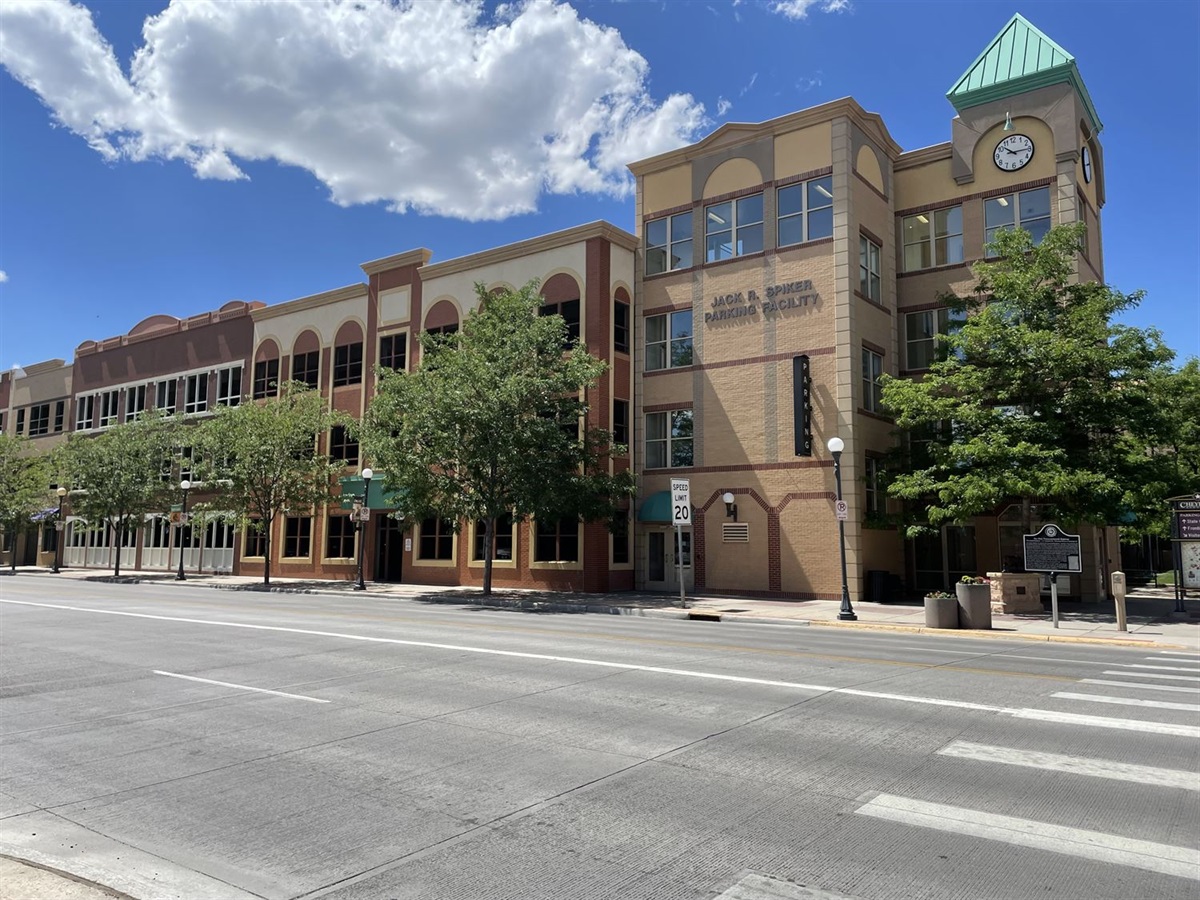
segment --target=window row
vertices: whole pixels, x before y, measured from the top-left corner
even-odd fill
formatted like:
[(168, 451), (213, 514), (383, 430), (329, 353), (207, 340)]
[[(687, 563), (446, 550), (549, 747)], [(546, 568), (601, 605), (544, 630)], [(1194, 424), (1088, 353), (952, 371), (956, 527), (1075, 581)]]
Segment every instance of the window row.
[(29, 437), (38, 437), (53, 433), (61, 433), (64, 429), (64, 424), (66, 400), (59, 400), (52, 403), (44, 403), (16, 410), (15, 431), (16, 435), (25, 435)]
[[(171, 378), (124, 388), (106, 390), (78, 396), (75, 400), (75, 430), (79, 431), (108, 428), (123, 421), (128, 422), (136, 420), (146, 411), (149, 398), (153, 397), (155, 409), (167, 414), (174, 414), (180, 410), (179, 399), (181, 381), (183, 400), (182, 411), (186, 414), (200, 414), (209, 411), (210, 380), (213, 376), (206, 372), (189, 375), (181, 379)], [(242, 398), (242, 364), (226, 367), (216, 371), (214, 404), (221, 406), (237, 406)], [(122, 418), (122, 396), (124, 400), (124, 413)]]
[[(964, 262), (962, 206), (958, 205), (902, 217), (901, 223), (903, 271), (910, 272), (932, 267)], [(1022, 227), (1031, 234), (1036, 245), (1043, 240), (1051, 225), (1050, 188), (1045, 187), (984, 199), (985, 244), (991, 243), (1000, 231)]]
[[(704, 262), (709, 263), (765, 250), (764, 225), (764, 194), (760, 193), (704, 206)], [(782, 187), (776, 189), (776, 246), (783, 247), (831, 237), (833, 232), (833, 189), (831, 175)], [(645, 227), (645, 273), (649, 275), (691, 267), (695, 264), (693, 249), (693, 210), (648, 221)]]

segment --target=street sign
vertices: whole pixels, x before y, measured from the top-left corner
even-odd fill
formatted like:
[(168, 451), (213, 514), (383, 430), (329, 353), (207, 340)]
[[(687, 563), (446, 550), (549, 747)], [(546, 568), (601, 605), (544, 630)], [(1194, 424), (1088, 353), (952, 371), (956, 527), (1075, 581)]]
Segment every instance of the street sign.
[(1025, 564), (1025, 570), (1032, 572), (1063, 573), (1081, 573), (1081, 544), (1079, 536), (1065, 533), (1057, 525), (1047, 524), (1036, 535), (1023, 535)]
[(370, 519), (370, 514), (371, 510), (367, 506), (356, 510), (352, 515), (352, 519), (364, 523), (368, 522)]
[(672, 479), (671, 487), (673, 517), (672, 521), (676, 526), (691, 525), (690, 483), (688, 479)]
[(839, 500), (835, 502), (835, 509), (836, 519), (843, 521), (848, 520), (848, 503), (844, 500)]

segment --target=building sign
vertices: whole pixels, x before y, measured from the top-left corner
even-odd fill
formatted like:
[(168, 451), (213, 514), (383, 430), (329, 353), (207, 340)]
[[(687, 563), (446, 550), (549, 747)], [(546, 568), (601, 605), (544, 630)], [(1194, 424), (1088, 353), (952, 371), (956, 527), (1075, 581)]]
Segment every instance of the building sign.
[(1023, 535), (1025, 562), (1025, 570), (1032, 572), (1045, 572), (1056, 573), (1081, 572), (1081, 545), (1079, 536), (1065, 533), (1057, 525), (1047, 524), (1035, 535)]
[(770, 285), (765, 288), (765, 296), (760, 296), (756, 290), (750, 289), (729, 294), (715, 296), (711, 302), (711, 310), (705, 313), (704, 320), (706, 325), (733, 319), (759, 315), (777, 315), (794, 310), (806, 311), (817, 308), (821, 302), (820, 294), (814, 289), (811, 280), (801, 280), (780, 284)]

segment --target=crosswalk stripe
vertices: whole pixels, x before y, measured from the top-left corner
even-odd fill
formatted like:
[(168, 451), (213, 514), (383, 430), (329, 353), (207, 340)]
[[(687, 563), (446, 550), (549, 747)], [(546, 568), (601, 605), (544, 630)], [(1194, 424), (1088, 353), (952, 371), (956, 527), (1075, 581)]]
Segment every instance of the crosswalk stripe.
[(1200, 737), (1200, 727), (1195, 726), (1137, 720), (1123, 719), (1035, 709), (1018, 709), (1012, 711), (1012, 715), (1017, 718), (1136, 731), (1187, 737)]
[(1118, 675), (1126, 677), (1135, 677), (1200, 682), (1200, 676), (1170, 675), (1159, 673), (1126, 671), (1118, 670), (1106, 670), (1101, 674), (1110, 675)]
[(1088, 701), (1112, 704), (1187, 711), (1194, 712), (1200, 712), (1200, 701), (1190, 704), (1132, 698), (1128, 698), (1068, 692), (1057, 692), (1051, 695), (1056, 698)]
[(1161, 657), (1146, 657), (1146, 659), (1170, 662), (1183, 662), (1194, 663), (1198, 661), (1196, 659), (1188, 657), (1163, 656)]
[(1200, 791), (1200, 780), (1191, 772), (1051, 753), (1016, 749), (961, 741), (954, 741), (936, 752), (940, 755), (1096, 777), (1196, 791)]
[(1147, 664), (1116, 664), (1128, 668), (1187, 672), (1200, 674), (1200, 668), (1193, 666), (1186, 667), (1176, 666), (1149, 665)]
[(1183, 686), (1117, 681), (1101, 679), (1080, 679), (1079, 683), (1122, 687), (1157, 691), (1200, 694), (1200, 688)]
[(1176, 650), (1161, 650), (1158, 654), (1163, 655), (1187, 656), (1196, 657), (1200, 657), (1200, 651)]
[(1193, 880), (1200, 880), (1200, 850), (1139, 840), (1100, 832), (1059, 826), (1033, 820), (993, 814), (971, 809), (921, 801), (889, 794), (880, 794), (855, 812), (866, 816), (947, 832), (978, 837), (1036, 849), (1122, 865)]

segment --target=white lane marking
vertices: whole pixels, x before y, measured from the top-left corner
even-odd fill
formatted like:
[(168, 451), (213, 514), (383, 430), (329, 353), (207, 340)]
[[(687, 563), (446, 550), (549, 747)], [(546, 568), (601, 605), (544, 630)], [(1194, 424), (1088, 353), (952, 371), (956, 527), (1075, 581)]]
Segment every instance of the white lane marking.
[(1192, 772), (1043, 752), (1023, 750), (956, 740), (936, 752), (940, 755), (1082, 775), (1134, 782), (1200, 792), (1200, 779)]
[(1100, 679), (1081, 679), (1079, 683), (1122, 687), (1139, 689), (1171, 692), (1200, 694), (1200, 688), (1181, 686), (1117, 681)]
[(175, 678), (255, 692), (318, 703), (329, 703), (329, 700), (300, 695), (214, 680), (157, 670), (153, 670), (154, 674)]
[(1200, 651), (1180, 650), (1160, 650), (1158, 654), (1165, 655), (1172, 655), (1185, 656), (1200, 657)]
[(1200, 701), (1191, 704), (1162, 701), (1117, 697), (1069, 692), (1056, 692), (1050, 696), (1057, 698), (1080, 700), (1119, 705), (1138, 706), (1152, 708), (1200, 712)]
[(1099, 832), (1059, 826), (1037, 821), (987, 813), (977, 810), (916, 800), (888, 794), (880, 794), (855, 812), (860, 814), (905, 824), (999, 841), (1015, 845), (1127, 866), (1193, 880), (1200, 880), (1200, 853), (1196, 849), (1150, 842)]
[(1200, 667), (1190, 666), (1185, 667), (1177, 666), (1152, 665), (1144, 664), (1124, 664), (1116, 663), (1113, 665), (1118, 665), (1122, 667), (1140, 669), (1186, 672), (1200, 674)]
[[(777, 687), (821, 693), (829, 693), (926, 705), (988, 712), (1020, 718), (1067, 722), (1088, 726), (1119, 728), (1134, 727), (1138, 730), (1155, 731), (1157, 724), (1090, 716), (1065, 717), (1069, 714), (1047, 713), (1039, 710), (1007, 708), (972, 702), (871, 691), (853, 688), (810, 684), (663, 667), (472, 646), (400, 639), (287, 627), (159, 615), (5, 599), (0, 599), (1, 603), (115, 616), (269, 632), (325, 637), (379, 644), (436, 649), (512, 658), (559, 662), (627, 671), (636, 671), (735, 683)], [(1175, 730), (1184, 727), (1160, 725), (1161, 733), (1191, 736), (1192, 732)]]
[(1020, 709), (1013, 712), (1014, 717), (1067, 724), (1083, 725), (1178, 736), (1200, 738), (1200, 726), (1181, 725), (1177, 724), (1103, 717), (1036, 709)]
[(1101, 674), (1110, 675), (1118, 675), (1124, 677), (1134, 677), (1185, 681), (1200, 682), (1200, 676), (1172, 675), (1158, 673), (1144, 672), (1138, 672), (1123, 670), (1106, 670)]
[(908, 646), (901, 646), (894, 649), (908, 650), (918, 652), (950, 654), (963, 657), (972, 657), (981, 655), (978, 651), (947, 650)]
[(1146, 659), (1165, 662), (1178, 662), (1197, 663), (1196, 659), (1188, 657), (1170, 656), (1162, 656), (1160, 657), (1146, 657)]

